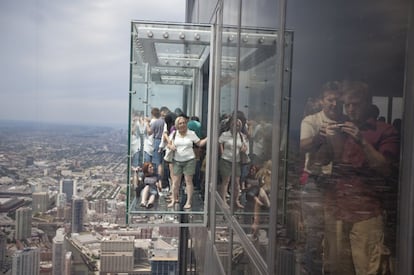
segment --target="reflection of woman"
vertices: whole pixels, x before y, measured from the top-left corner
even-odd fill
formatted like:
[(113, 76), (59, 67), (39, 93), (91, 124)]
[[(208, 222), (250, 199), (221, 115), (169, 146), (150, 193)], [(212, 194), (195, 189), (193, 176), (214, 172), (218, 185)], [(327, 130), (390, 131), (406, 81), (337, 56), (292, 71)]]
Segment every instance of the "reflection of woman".
[(255, 165), (253, 164), (249, 166), (249, 171), (246, 177), (245, 182), (245, 187), (246, 187), (243, 191), (245, 195), (245, 211), (248, 212), (252, 212), (254, 211), (254, 207), (256, 200), (256, 194), (255, 190), (260, 187), (259, 179), (256, 178), (256, 174), (259, 168)]
[(270, 160), (265, 162), (262, 168), (258, 170), (255, 177), (258, 179), (259, 186), (253, 186), (248, 190), (247, 195), (248, 199), (250, 197), (254, 202), (254, 211), (253, 209), (254, 214), (252, 228), (253, 234), (256, 234), (259, 228), (260, 222), (261, 224), (260, 217), (260, 213), (264, 210), (270, 209), (270, 201), (269, 196), (271, 189), (271, 174), (272, 161)]
[[(221, 185), (220, 192), (223, 199), (226, 203), (226, 197), (229, 184), (232, 173), (233, 151), (236, 154), (235, 159), (235, 169), (236, 171), (234, 189), (232, 192), (233, 200), (236, 206), (240, 208), (244, 208), (239, 199), (241, 169), (240, 168), (240, 152), (248, 153), (248, 147), (244, 140), (247, 140), (247, 138), (241, 131), (242, 124), (241, 120), (237, 119), (236, 130), (233, 134), (233, 121), (231, 117), (230, 122), (230, 129), (222, 133), (219, 138), (219, 141), (221, 157), (219, 163), (219, 172), (222, 180)], [(234, 145), (234, 138), (236, 138), (236, 145)]]
[[(171, 142), (170, 137), (171, 136), (175, 137), (172, 135), (176, 130), (174, 123), (175, 124), (176, 115), (172, 112), (170, 112), (165, 115), (165, 123), (163, 135), (163, 143), (167, 145)], [(164, 160), (164, 169), (163, 182), (167, 181), (169, 184), (169, 188), (170, 192), (172, 191), (173, 187), (173, 166), (172, 162), (168, 162)], [(178, 197), (174, 199), (178, 201)], [(166, 146), (164, 146), (164, 149), (166, 149)]]
[[(144, 127), (144, 144), (143, 148), (144, 152), (144, 161), (147, 162), (152, 162), (154, 147), (154, 136), (152, 132), (151, 134), (148, 130), (149, 127)], [(145, 119), (144, 117), (144, 124), (147, 125), (152, 123), (155, 119), (146, 117)]]
[(187, 200), (183, 209), (187, 209), (191, 208), (193, 191), (193, 176), (195, 173), (196, 160), (193, 148), (194, 144), (198, 146), (203, 146), (206, 144), (207, 138), (201, 140), (195, 133), (195, 132), (187, 128), (187, 118), (183, 116), (179, 116), (175, 121), (176, 132), (174, 134), (174, 140), (171, 135), (168, 147), (174, 151), (173, 166), (173, 182), (172, 199), (168, 207), (172, 207), (177, 202), (178, 190), (182, 179), (182, 175), (184, 174), (186, 186)]
[(153, 207), (155, 199), (158, 197), (158, 192), (161, 188), (161, 182), (159, 176), (154, 172), (154, 168), (153, 164), (149, 162), (145, 162), (143, 166), (143, 172), (144, 176), (143, 183), (143, 188), (141, 192), (141, 204), (139, 204), (143, 207), (149, 208)]
[[(252, 224), (253, 233), (256, 234), (260, 224), (259, 214), (263, 211), (270, 208), (270, 200), (267, 193), (263, 187), (265, 183), (270, 181), (270, 177), (266, 179), (265, 175), (271, 176), (270, 170), (266, 170), (260, 169), (255, 165), (249, 165), (249, 172), (245, 180), (246, 184), (246, 188), (244, 191), (246, 200), (245, 209), (245, 213), (252, 213), (253, 217), (250, 215), (245, 215), (245, 220), (246, 224)], [(257, 172), (260, 171), (260, 173)]]
[(142, 117), (136, 112), (134, 112), (134, 115), (132, 120), (131, 129), (131, 140), (130, 149), (132, 157), (131, 164), (132, 168), (135, 172), (142, 163), (142, 158), (141, 137), (141, 132), (144, 126)]

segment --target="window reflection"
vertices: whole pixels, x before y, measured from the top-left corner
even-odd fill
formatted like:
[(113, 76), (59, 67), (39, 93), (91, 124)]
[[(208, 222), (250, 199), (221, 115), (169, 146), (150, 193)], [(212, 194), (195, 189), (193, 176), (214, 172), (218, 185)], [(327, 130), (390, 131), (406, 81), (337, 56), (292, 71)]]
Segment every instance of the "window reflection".
[[(235, 207), (242, 209), (244, 208), (240, 201), (240, 196), (241, 182), (240, 180), (242, 172), (244, 173), (245, 168), (250, 161), (248, 158), (249, 151), (248, 150), (249, 145), (247, 135), (242, 132), (246, 132), (245, 123), (243, 123), (241, 119), (231, 116), (222, 122), (223, 125), (228, 125), (223, 130), (219, 137), (219, 148), (221, 156), (219, 162), (219, 173), (221, 180), (219, 191), (221, 195), (226, 207), (229, 208), (226, 199), (227, 198), (230, 179), (233, 175), (235, 182), (231, 191), (230, 190), (231, 201)], [(233, 158), (235, 161), (235, 174), (232, 174), (232, 166)]]
[(396, 129), (379, 118), (379, 108), (373, 106), (367, 83), (355, 81), (329, 82), (323, 87), (319, 103), (322, 110), (303, 119), (301, 126), (301, 148), (305, 155), (304, 169), (301, 178), (302, 190), (301, 203), (303, 222), (305, 229), (305, 241), (301, 262), (307, 272), (314, 273), (329, 272), (333, 274), (377, 274), (391, 268), (389, 264), (394, 256), (395, 224), (390, 227), (390, 220), (395, 222), (397, 185), (398, 179), (399, 135)]
[[(269, 237), (269, 228), (276, 225), (269, 225), (270, 217), (271, 201), (278, 202), (277, 198), (271, 198), (270, 194), (272, 189), (277, 187), (278, 182), (272, 182), (272, 173), (273, 131), (275, 123), (273, 119), (274, 112), (281, 112), (274, 108), (276, 81), (276, 32), (272, 30), (242, 29), (241, 33), (239, 57), (237, 50), (237, 30), (226, 27), (223, 32), (222, 59), (222, 68), (220, 82), (220, 119), (218, 141), (221, 149), (217, 174), (217, 191), (225, 205), (218, 204), (216, 215), (229, 211), (229, 214), (236, 218), (244, 232), (261, 257), (265, 259), (270, 246)], [(291, 34), (287, 32), (286, 37), (286, 66), (290, 67), (291, 43)], [(280, 148), (282, 152), (287, 152), (287, 131), (283, 131), (284, 143)], [(284, 100), (283, 112), (287, 115), (283, 118), (285, 123), (288, 118), (289, 102)], [(282, 172), (279, 186), (284, 189), (286, 172)], [(290, 85), (286, 85), (284, 92), (288, 98)], [(246, 151), (248, 158), (245, 162), (241, 156)], [(290, 77), (290, 73), (286, 73), (286, 78)], [(237, 68), (237, 59), (240, 60)]]
[(139, 167), (142, 167), (143, 159), (143, 153), (144, 135), (145, 131), (144, 116), (142, 111), (134, 110), (132, 112), (131, 134), (130, 149), (130, 153), (132, 157), (131, 164), (131, 168), (133, 171), (137, 171)]

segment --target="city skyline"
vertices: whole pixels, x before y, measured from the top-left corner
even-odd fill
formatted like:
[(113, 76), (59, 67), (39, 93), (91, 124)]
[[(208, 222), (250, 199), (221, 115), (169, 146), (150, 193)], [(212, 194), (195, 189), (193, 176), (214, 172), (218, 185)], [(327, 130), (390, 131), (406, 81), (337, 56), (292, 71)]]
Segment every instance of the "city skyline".
[(130, 35), (129, 29), (131, 20), (184, 22), (185, 0), (164, 1), (160, 0), (146, 1), (134, 1), (128, 0), (116, 1), (74, 1), (70, 2), (60, 1), (51, 2), (43, 0), (33, 1), (24, 0), (22, 1), (1, 1), (0, 6), (0, 33), (2, 40), (0, 47), (3, 62), (0, 66), (0, 100), (3, 104), (0, 113), (0, 120), (13, 120), (101, 125), (127, 125), (128, 117), (128, 106)]
[[(128, 252), (129, 256), (126, 260), (129, 265), (127, 270), (150, 272), (152, 268), (161, 268), (164, 264), (163, 259), (167, 258), (167, 263), (176, 267), (177, 263), (179, 231), (178, 227), (129, 227), (125, 220), (126, 207), (127, 181), (126, 177), (127, 161), (125, 157), (127, 131), (108, 127), (68, 126), (64, 128), (60, 125), (45, 123), (41, 128), (34, 125), (28, 128), (26, 123), (8, 123), (4, 124), (0, 120), (0, 190), (2, 194), (0, 201), (0, 243), (7, 243), (0, 252), (0, 273), (11, 274), (17, 267), (19, 256), (24, 256), (26, 252), (35, 249), (42, 251), (37, 259), (32, 262), (25, 260), (27, 264), (40, 266), (40, 274), (56, 274), (70, 274), (71, 270), (77, 274), (95, 274), (101, 267), (118, 270), (117, 263), (123, 262), (124, 257), (115, 257), (120, 253)], [(101, 243), (122, 243), (125, 238), (129, 239), (125, 252), (122, 246), (113, 256), (110, 250), (104, 256), (103, 265), (100, 264), (101, 256)], [(76, 193), (72, 203), (67, 198)], [(16, 267), (12, 267), (14, 258), (16, 262)], [(170, 262), (173, 255), (175, 260)], [(163, 240), (150, 240), (160, 238)]]

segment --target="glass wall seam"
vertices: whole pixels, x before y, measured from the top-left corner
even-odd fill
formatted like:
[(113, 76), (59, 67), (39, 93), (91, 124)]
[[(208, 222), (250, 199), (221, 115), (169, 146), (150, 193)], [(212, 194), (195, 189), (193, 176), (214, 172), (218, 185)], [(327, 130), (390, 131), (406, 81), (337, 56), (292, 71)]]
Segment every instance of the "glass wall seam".
[(278, 207), (279, 185), (280, 146), (282, 130), (282, 124), (281, 117), (283, 97), (284, 73), (284, 63), (285, 41), (286, 17), (286, 12), (287, 4), (286, 0), (279, 0), (278, 12), (279, 24), (278, 28), (279, 30), (277, 39), (276, 66), (276, 86), (274, 102), (275, 110), (273, 114), (273, 129), (272, 158), (272, 182), (277, 183), (271, 190), (270, 224), (272, 225), (269, 230), (270, 240), (274, 240), (269, 245), (267, 260), (268, 274), (277, 274), (275, 268), (276, 268), (274, 263), (276, 258), (277, 242), (277, 234), (276, 227), (278, 223)]
[(402, 142), (404, 150), (401, 151), (402, 168), (400, 175), (400, 200), (398, 205), (400, 213), (399, 218), (398, 240), (399, 247), (397, 257), (399, 259), (397, 267), (397, 274), (414, 274), (414, 268), (414, 211), (413, 207), (406, 207), (414, 202), (414, 189), (413, 185), (414, 179), (414, 175), (413, 171), (414, 165), (414, 146), (412, 140), (414, 140), (414, 128), (412, 127), (414, 119), (414, 111), (412, 107), (412, 102), (414, 102), (414, 81), (413, 77), (414, 69), (414, 53), (413, 49), (414, 41), (414, 5), (411, 1), (410, 6), (411, 15), (409, 19), (408, 34), (406, 46), (405, 83), (404, 95), (403, 124), (404, 133)]

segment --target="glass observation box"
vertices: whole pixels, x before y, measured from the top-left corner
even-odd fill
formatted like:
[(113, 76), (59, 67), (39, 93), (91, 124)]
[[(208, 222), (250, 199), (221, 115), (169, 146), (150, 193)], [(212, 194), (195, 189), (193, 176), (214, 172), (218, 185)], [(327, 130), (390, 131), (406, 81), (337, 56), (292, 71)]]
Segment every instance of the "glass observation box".
[[(205, 202), (207, 194), (201, 190), (199, 180), (195, 181), (195, 185), (191, 209), (183, 209), (182, 202), (187, 195), (184, 187), (185, 183), (180, 183), (178, 190), (180, 201), (172, 207), (168, 207), (171, 202), (171, 197), (173, 180), (169, 165), (163, 160), (157, 163), (154, 159), (154, 136), (160, 133), (150, 133), (148, 128), (151, 121), (151, 110), (161, 110), (160, 118), (164, 121), (167, 114), (168, 129), (173, 124), (178, 110), (188, 116), (196, 116), (205, 120), (199, 122), (205, 124), (208, 107), (207, 97), (209, 90), (209, 75), (202, 73), (209, 70), (211, 47), (211, 27), (207, 25), (191, 26), (172, 24), (133, 22), (131, 32), (130, 107), (130, 171), (128, 218), (130, 224), (155, 224), (159, 225), (190, 224), (204, 224), (206, 220)], [(147, 198), (143, 198), (139, 189), (145, 179), (144, 162), (153, 163), (160, 166), (155, 172), (159, 177), (160, 187), (154, 191), (156, 198), (149, 208), (147, 204)], [(166, 145), (164, 140), (158, 150), (162, 158), (165, 153)], [(206, 124), (202, 135), (206, 135)]]
[[(208, 215), (215, 214), (219, 221), (226, 215), (237, 214), (242, 220), (254, 219), (254, 209), (236, 207), (246, 203), (245, 194), (238, 196), (230, 196), (231, 193), (241, 193), (245, 188), (241, 186), (238, 178), (229, 176), (239, 174), (239, 170), (246, 174), (246, 166), (240, 166), (238, 146), (228, 146), (232, 142), (243, 142), (247, 146), (252, 148), (249, 156), (255, 157), (254, 162), (261, 166), (271, 159), (271, 150), (252, 151), (254, 140), (249, 140), (248, 124), (264, 126), (260, 133), (260, 142), (272, 147), (272, 127), (269, 123), (273, 118), (276, 98), (272, 92), (276, 84), (276, 43), (278, 34), (275, 30), (246, 28), (242, 30), (229, 26), (219, 30), (210, 25), (142, 22), (133, 21), (131, 27), (130, 94), (130, 109), (128, 189), (128, 222), (130, 226), (146, 225), (167, 226), (207, 226)], [(194, 145), (196, 168), (190, 184), (187, 180), (185, 170), (177, 186), (174, 178), (172, 165), (163, 160), (157, 163), (155, 154), (160, 153), (163, 159), (168, 141), (163, 139), (159, 148), (154, 150), (157, 137), (151, 126), (157, 118), (152, 111), (158, 112), (171, 141), (176, 118), (183, 114), (187, 120), (188, 128), (197, 133), (198, 139), (206, 139), (206, 144), (201, 147)], [(146, 162), (158, 167), (153, 173), (158, 175), (158, 187), (152, 189), (149, 195), (142, 190), (147, 173)], [(284, 50), (286, 69), (284, 73), (285, 83), (289, 83), (293, 36), (291, 32), (286, 32), (285, 36), (286, 46)], [(282, 118), (286, 126), (282, 134), (287, 135), (287, 113), (289, 109), (289, 88), (287, 84), (283, 89), (285, 101), (280, 105), (283, 110)], [(237, 125), (233, 121), (242, 120), (243, 127), (242, 131), (230, 128)], [(286, 154), (287, 143), (285, 138), (280, 153)], [(286, 183), (286, 175), (281, 169), (281, 185)], [(185, 207), (189, 195), (191, 200), (191, 208)], [(227, 136), (233, 129), (241, 134)], [(219, 171), (226, 164), (226, 176)], [(223, 164), (220, 157), (224, 154), (228, 160)], [(175, 199), (173, 195), (173, 183), (177, 188)], [(213, 207), (217, 196), (219, 207)], [(195, 119), (199, 128), (192, 128)], [(151, 198), (151, 192), (155, 193), (155, 198)], [(261, 216), (269, 216), (265, 211)], [(175, 204), (171, 204), (171, 200), (176, 200)], [(227, 140), (224, 145), (223, 138)]]

